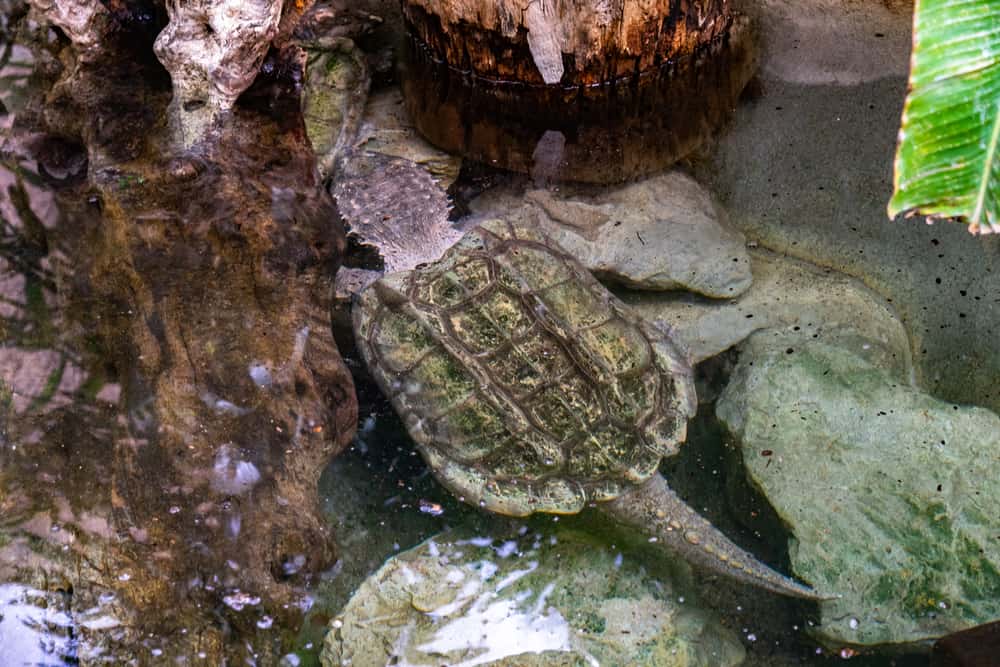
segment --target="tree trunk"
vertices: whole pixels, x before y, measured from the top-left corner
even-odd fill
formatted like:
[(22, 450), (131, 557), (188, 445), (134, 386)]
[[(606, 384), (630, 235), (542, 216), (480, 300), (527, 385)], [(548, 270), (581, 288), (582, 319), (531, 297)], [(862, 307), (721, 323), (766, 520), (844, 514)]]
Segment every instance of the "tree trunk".
[(429, 47), (433, 54), (453, 67), (489, 79), (537, 84), (590, 85), (648, 71), (670, 60), (693, 53), (727, 32), (731, 21), (730, 0), (403, 0), (403, 11), (413, 33)]

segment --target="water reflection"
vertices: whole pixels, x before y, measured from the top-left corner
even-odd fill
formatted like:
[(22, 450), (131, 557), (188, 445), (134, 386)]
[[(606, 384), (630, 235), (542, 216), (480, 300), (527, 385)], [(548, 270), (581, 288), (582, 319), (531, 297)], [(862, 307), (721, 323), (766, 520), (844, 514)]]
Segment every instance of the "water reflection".
[(351, 379), (339, 357), (329, 326), (331, 279), (344, 244), (341, 227), (331, 200), (320, 185), (295, 101), (262, 84), (192, 152), (178, 155), (166, 149), (164, 111), (169, 100), (169, 79), (151, 56), (149, 31), (123, 25), (105, 52), (74, 63), (64, 42), (22, 21), (16, 26), (35, 66), (22, 98), (6, 97), (5, 158), (2, 169), (0, 265), (1, 372), (9, 387), (10, 420), (0, 457), (0, 580), (5, 582), (0, 643), (5, 650), (31, 643), (42, 653), (19, 652), (16, 659), (44, 665), (78, 661), (140, 662), (171, 658), (216, 665), (228, 659), (275, 665), (313, 601), (307, 586), (335, 561), (335, 545), (317, 504), (316, 483), (325, 463), (349, 442), (357, 416)]
[(490, 165), (530, 174), (540, 183), (563, 180), (593, 183), (621, 182), (660, 170), (695, 152), (729, 119), (740, 95), (756, 68), (756, 50), (749, 21), (742, 17), (735, 21), (728, 36), (695, 55), (634, 77), (625, 77), (603, 86), (566, 88), (490, 82), (456, 71), (435, 60), (422, 43), (410, 38), (402, 84), (407, 107), (419, 131), (432, 143), (443, 149)]
[(77, 658), (74, 641), (68, 631), (71, 621), (70, 616), (59, 608), (58, 602), (44, 591), (16, 584), (0, 584), (0, 606), (3, 610), (0, 620), (0, 635), (4, 640), (0, 648), (0, 663), (7, 665), (22, 664), (43, 665), (60, 665)]

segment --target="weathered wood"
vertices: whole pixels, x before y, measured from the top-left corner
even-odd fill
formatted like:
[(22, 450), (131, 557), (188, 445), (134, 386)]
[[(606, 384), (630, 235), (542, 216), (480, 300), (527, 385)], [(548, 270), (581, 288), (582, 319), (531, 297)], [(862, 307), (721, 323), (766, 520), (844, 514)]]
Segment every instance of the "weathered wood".
[(590, 85), (645, 71), (678, 57), (688, 55), (724, 34), (731, 23), (730, 0), (403, 0), (403, 12), (414, 34), (427, 44), (433, 53), (450, 65), (485, 78), (539, 84)]
[(427, 55), (427, 48), (412, 44), (403, 83), (406, 106), (417, 130), (436, 147), (483, 163), (532, 175), (537, 180), (618, 183), (660, 170), (694, 153), (727, 121), (757, 65), (757, 53), (750, 23), (744, 16), (735, 16), (730, 31), (692, 57), (680, 58), (635, 77), (620, 78), (606, 85), (581, 87), (547, 86), (524, 84), (479, 85)]

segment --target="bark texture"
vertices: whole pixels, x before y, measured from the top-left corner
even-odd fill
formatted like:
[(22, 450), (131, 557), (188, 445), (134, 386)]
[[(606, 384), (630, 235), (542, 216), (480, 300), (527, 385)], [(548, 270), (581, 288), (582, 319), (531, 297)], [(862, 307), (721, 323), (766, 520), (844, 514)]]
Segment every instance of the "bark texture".
[(725, 33), (730, 23), (730, 0), (403, 0), (403, 12), (412, 29), (437, 57), (456, 67), (486, 78), (541, 84), (589, 85), (648, 70), (672, 59), (689, 54)]

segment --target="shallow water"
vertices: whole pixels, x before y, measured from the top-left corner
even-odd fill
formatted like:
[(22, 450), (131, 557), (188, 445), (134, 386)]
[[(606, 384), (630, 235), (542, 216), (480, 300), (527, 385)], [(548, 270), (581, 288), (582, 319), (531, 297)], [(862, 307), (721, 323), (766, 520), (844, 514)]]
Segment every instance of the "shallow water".
[[(315, 163), (298, 103), (301, 72), (275, 55), (201, 153), (179, 153), (166, 140), (170, 81), (149, 50), (159, 15), (127, 16), (114, 56), (83, 65), (67, 80), (63, 35), (30, 25), (19, 2), (0, 2), (0, 341), (0, 664), (317, 664), (327, 629), (355, 622), (343, 611), (358, 588), (390, 559), (428, 540), (473, 535), (457, 545), (483, 555), (449, 573), (464, 593), (444, 601), (448, 586), (427, 592), (434, 631), (418, 648), (430, 656), (466, 652), (461, 664), (556, 664), (575, 644), (576, 618), (548, 604), (565, 593), (558, 565), (546, 571), (544, 543), (565, 534), (594, 552), (595, 581), (622, 567), (690, 626), (705, 625), (706, 663), (745, 651), (744, 664), (926, 665), (932, 637), (888, 647), (822, 640), (814, 630), (823, 617), (817, 604), (781, 598), (668, 561), (643, 539), (607, 526), (593, 515), (499, 518), (462, 503), (436, 482), (354, 348), (343, 303), (333, 298), (335, 265), (371, 268), (370, 255), (348, 239)], [(991, 334), (1000, 323), (998, 240), (971, 237), (959, 226), (885, 220), (895, 134), (904, 91), (909, 15), (896, 3), (840, 5), (813, 0), (805, 10), (772, 0), (761, 4), (761, 70), (731, 112), (729, 123), (685, 157), (682, 167), (713, 194), (730, 226), (744, 235), (753, 265), (788, 258), (808, 262), (819, 293), (834, 292), (848, 276), (905, 331), (905, 347), (856, 345), (864, 359), (885, 359), (893, 380), (949, 403), (1000, 410), (995, 380), (1000, 364)], [(788, 527), (744, 472), (737, 445), (715, 409), (747, 349), (725, 346), (695, 369), (701, 403), (681, 453), (661, 468), (676, 490), (710, 521), (760, 558), (789, 573)], [(597, 206), (613, 187), (561, 184), (560, 161), (586, 155), (569, 170), (579, 180), (655, 179), (660, 160), (632, 138), (611, 144), (614, 151), (634, 151), (591, 179), (578, 176), (603, 164), (592, 150), (536, 141), (535, 168), (519, 174), (466, 160), (450, 189), (456, 223), (469, 224), (499, 206), (510, 212), (542, 190)], [(920, 619), (972, 606), (992, 584), (987, 578), (924, 603)], [(839, 333), (852, 314), (818, 322), (776, 318), (766, 331), (786, 335), (807, 328), (849, 347), (857, 341)], [(371, 54), (382, 54), (400, 38), (394, 3), (372, 3), (387, 22), (358, 43)], [(812, 306), (790, 288), (754, 305), (746, 319)], [(616, 664), (603, 619), (582, 664)], [(390, 67), (376, 72), (371, 96), (393, 95), (400, 85)], [(534, 590), (512, 599), (493, 599), (539, 568)], [(639, 594), (623, 587), (596, 602), (621, 610)], [(704, 306), (707, 298), (670, 292), (663, 303)], [(995, 542), (981, 562), (969, 555), (972, 570), (1000, 560)], [(629, 304), (649, 299), (619, 286), (614, 289)], [(519, 653), (542, 653), (551, 662), (517, 662)], [(978, 494), (965, 478), (951, 494)], [(489, 641), (476, 642), (471, 627), (486, 626)], [(560, 127), (562, 142), (587, 140)], [(947, 413), (943, 430), (965, 428)], [(616, 640), (631, 632), (616, 616)]]

